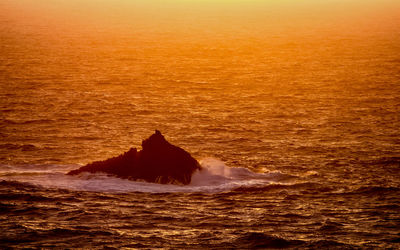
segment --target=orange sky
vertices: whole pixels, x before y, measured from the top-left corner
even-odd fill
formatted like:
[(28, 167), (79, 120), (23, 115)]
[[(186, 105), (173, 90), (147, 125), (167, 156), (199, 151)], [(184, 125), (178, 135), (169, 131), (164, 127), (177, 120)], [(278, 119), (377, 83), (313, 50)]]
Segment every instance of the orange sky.
[(168, 31), (173, 32), (187, 32), (192, 29), (206, 30), (220, 32), (244, 32), (249, 29), (260, 29), (293, 27), (297, 29), (304, 29), (326, 27), (351, 28), (357, 26), (361, 28), (377, 26), (392, 29), (400, 26), (400, 2), (396, 0), (327, 0), (323, 1), (311, 0), (176, 0), (72, 0), (68, 1), (56, 0), (17, 0), (2, 0), (0, 7), (1, 18), (21, 23), (51, 26), (53, 24), (60, 28), (67, 26), (100, 28), (109, 30), (130, 28), (152, 32)]

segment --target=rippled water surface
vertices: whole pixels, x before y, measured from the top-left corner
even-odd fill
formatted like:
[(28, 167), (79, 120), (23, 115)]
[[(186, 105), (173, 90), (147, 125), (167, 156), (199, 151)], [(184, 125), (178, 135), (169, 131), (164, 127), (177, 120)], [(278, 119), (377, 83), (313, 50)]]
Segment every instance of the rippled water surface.
[[(153, 0), (148, 6), (140, 1), (97, 4), (91, 0), (60, 3), (4, 0), (0, 5), (0, 223), (0, 247), (157, 248), (388, 248), (400, 248), (400, 83), (400, 37), (399, 4), (388, 0), (378, 7), (369, 2), (364, 7), (329, 6), (313, 4), (292, 7), (252, 2), (239, 7), (232, 5), (191, 4), (172, 0), (169, 6)], [(132, 147), (140, 148), (141, 141), (151, 135), (157, 128), (170, 142), (190, 152), (205, 168), (196, 174), (189, 186), (163, 185), (129, 181), (99, 174), (65, 176), (66, 172), (93, 161), (118, 155)]]

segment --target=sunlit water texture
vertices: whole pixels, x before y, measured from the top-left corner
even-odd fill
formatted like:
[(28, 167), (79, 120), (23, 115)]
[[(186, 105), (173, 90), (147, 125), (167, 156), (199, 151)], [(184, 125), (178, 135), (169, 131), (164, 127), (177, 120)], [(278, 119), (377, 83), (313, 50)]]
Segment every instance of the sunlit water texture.
[[(169, 0), (65, 1), (1, 0), (0, 5), (0, 179), (0, 247), (117, 248), (294, 248), (400, 248), (400, 121), (400, 3), (390, 0), (313, 1)], [(185, 149), (201, 162), (204, 170), (195, 174), (189, 186), (164, 185), (124, 180), (100, 174), (64, 175), (70, 170), (93, 161), (116, 156), (134, 147), (140, 148), (140, 142), (156, 130), (160, 130), (170, 142)]]

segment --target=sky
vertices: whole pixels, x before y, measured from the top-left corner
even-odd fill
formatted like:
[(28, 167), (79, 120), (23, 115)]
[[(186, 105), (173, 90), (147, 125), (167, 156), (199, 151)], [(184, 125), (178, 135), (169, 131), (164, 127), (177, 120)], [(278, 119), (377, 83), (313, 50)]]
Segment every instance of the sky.
[(396, 0), (327, 0), (323, 1), (315, 0), (192, 0), (55, 0), (2, 0), (0, 4), (0, 20), (12, 20), (19, 23), (46, 25), (55, 24), (59, 25), (102, 26), (107, 29), (118, 28), (125, 26), (133, 25), (137, 28), (141, 27), (150, 29), (161, 30), (165, 29), (178, 31), (189, 26), (213, 29), (228, 29), (233, 26), (239, 28), (255, 28), (298, 23), (298, 26), (311, 24), (315, 26), (328, 25), (341, 25), (345, 22), (355, 23), (360, 21), (364, 23), (385, 23), (385, 26), (398, 25), (400, 18), (400, 2)]

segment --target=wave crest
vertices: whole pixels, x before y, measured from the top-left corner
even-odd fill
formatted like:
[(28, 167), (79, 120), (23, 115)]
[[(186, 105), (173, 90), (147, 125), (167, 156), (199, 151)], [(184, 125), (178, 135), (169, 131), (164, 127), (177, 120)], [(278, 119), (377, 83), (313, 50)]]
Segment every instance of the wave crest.
[[(240, 188), (263, 187), (293, 177), (279, 172), (265, 173), (255, 173), (246, 168), (239, 167), (231, 168), (221, 161), (213, 158), (207, 158), (200, 161), (203, 170), (196, 171), (192, 177), (192, 182), (188, 185), (182, 186), (167, 184), (160, 184), (128, 180), (118, 178), (101, 173), (87, 173), (76, 176), (65, 175), (66, 166), (39, 166), (37, 165), (23, 168), (8, 166), (8, 169), (0, 174), (0, 179), (11, 181), (23, 182), (48, 188), (57, 188), (74, 190), (79, 191), (112, 192), (116, 193), (137, 192), (164, 193), (175, 192), (210, 192), (210, 193), (231, 191)], [(76, 168), (76, 166), (69, 166), (69, 168)]]

